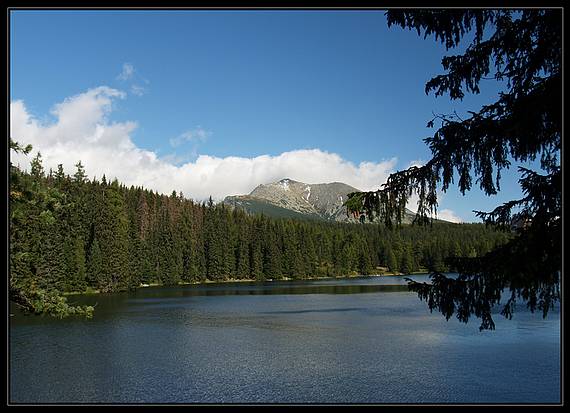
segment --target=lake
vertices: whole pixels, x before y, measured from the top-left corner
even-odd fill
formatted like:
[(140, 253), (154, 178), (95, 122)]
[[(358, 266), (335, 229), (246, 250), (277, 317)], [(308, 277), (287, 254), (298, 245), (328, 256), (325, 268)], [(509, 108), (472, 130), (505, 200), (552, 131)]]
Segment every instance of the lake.
[(409, 403), (560, 403), (560, 311), (558, 305), (544, 320), (540, 313), (532, 314), (521, 304), (510, 321), (496, 313), (496, 330), (479, 332), (480, 320), (474, 319), (467, 324), (429, 312), (427, 305), (406, 289), (404, 277), (362, 277), (341, 280), (295, 281), (210, 284), (179, 287), (150, 287), (127, 293), (69, 296), (69, 302), (97, 304), (94, 319), (56, 319), (23, 315), (13, 308), (9, 333), (9, 398), (12, 403)]

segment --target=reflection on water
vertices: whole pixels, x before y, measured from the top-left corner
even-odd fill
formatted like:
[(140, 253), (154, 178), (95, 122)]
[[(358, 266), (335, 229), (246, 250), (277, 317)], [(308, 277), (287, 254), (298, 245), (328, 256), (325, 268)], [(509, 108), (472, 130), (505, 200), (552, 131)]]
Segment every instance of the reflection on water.
[[(279, 295), (302, 294), (349, 294), (400, 291), (408, 291), (408, 285), (315, 285), (267, 286), (261, 285), (259, 286), (246, 286), (230, 287), (190, 288), (175, 290), (171, 291), (173, 297), (177, 296), (182, 297), (193, 296), (242, 295)], [(151, 292), (142, 296), (141, 300), (149, 300), (154, 294)], [(158, 293), (159, 297), (164, 297), (163, 293)]]
[(12, 402), (66, 402), (253, 403), (257, 402), (310, 403), (444, 403), (448, 402), (551, 403), (560, 401), (560, 320), (558, 307), (545, 320), (520, 306), (511, 322), (495, 314), (497, 330), (478, 332), (478, 321), (465, 325), (452, 318), (448, 323), (440, 314), (431, 314), (414, 293), (409, 293), (403, 277), (364, 277), (358, 279), (257, 283), (214, 284), (163, 288), (146, 288), (130, 293), (77, 296), (69, 300), (98, 305), (93, 320), (71, 319), (60, 320), (17, 314), (10, 319), (10, 398)]

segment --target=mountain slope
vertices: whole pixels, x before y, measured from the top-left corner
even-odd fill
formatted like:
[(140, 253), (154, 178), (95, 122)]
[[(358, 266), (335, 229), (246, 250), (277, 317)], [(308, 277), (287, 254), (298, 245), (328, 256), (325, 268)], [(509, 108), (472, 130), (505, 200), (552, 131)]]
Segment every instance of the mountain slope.
[[(225, 198), (224, 203), (243, 209), (249, 213), (263, 213), (268, 216), (307, 219), (312, 219), (341, 222), (358, 222), (357, 218), (347, 216), (346, 209), (343, 205), (347, 199), (347, 195), (352, 192), (358, 192), (359, 190), (349, 185), (339, 182), (316, 184), (307, 184), (286, 178), (277, 182), (259, 185), (248, 195), (229, 196)], [(415, 214), (407, 209), (403, 223), (410, 223), (413, 219)]]
[(224, 203), (231, 206), (245, 210), (248, 214), (263, 214), (267, 216), (278, 218), (290, 218), (304, 220), (322, 220), (321, 216), (315, 213), (305, 213), (299, 212), (280, 206), (261, 198), (253, 197), (249, 195), (244, 195), (242, 196), (229, 196), (225, 198)]

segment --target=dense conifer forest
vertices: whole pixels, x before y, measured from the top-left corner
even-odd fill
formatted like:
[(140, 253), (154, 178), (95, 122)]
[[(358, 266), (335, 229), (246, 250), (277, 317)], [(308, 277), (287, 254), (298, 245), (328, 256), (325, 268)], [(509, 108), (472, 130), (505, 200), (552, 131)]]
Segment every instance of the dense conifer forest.
[(446, 257), (481, 256), (509, 239), (511, 233), (493, 230), (482, 224), (454, 224), (438, 223), (427, 227), (405, 226), (391, 230), (382, 225), (330, 223), (269, 218), (262, 215), (248, 215), (244, 212), (212, 201), (196, 202), (174, 192), (169, 196), (139, 187), (127, 187), (114, 180), (110, 182), (105, 178), (89, 180), (80, 161), (73, 175), (68, 175), (60, 164), (56, 171), (44, 171), (40, 153), (32, 159), (29, 173), (10, 164), (10, 298), (25, 309), (38, 313), (50, 313), (61, 316), (85, 310), (67, 305), (61, 293), (93, 291), (107, 292), (131, 290), (145, 284), (174, 285), (183, 282), (238, 280), (298, 279), (378, 273), (384, 271), (408, 273), (420, 270), (453, 271), (446, 263)]

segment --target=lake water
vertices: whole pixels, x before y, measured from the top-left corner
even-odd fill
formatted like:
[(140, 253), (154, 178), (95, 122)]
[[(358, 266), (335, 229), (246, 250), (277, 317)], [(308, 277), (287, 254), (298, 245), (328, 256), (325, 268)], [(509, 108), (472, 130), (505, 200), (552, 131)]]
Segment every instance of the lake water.
[(560, 314), (558, 306), (545, 319), (519, 306), (512, 320), (495, 315), (496, 330), (479, 332), (479, 319), (463, 324), (453, 318), (448, 321), (438, 313), (431, 314), (415, 293), (408, 292), (403, 277), (363, 277), (358, 279), (259, 283), (240, 283), (178, 287), (143, 288), (133, 293), (105, 294), (69, 297), (70, 302), (97, 303), (94, 319), (56, 319), (24, 315), (13, 309), (14, 316), (10, 318), (9, 395), (12, 403), (417, 403), (560, 403)]

